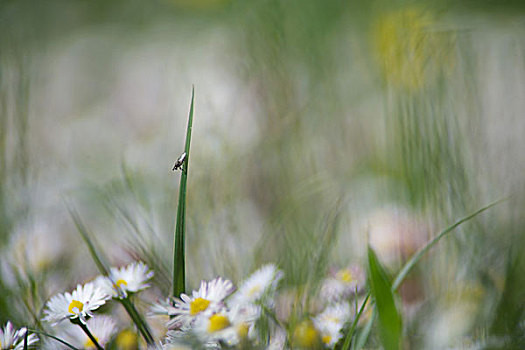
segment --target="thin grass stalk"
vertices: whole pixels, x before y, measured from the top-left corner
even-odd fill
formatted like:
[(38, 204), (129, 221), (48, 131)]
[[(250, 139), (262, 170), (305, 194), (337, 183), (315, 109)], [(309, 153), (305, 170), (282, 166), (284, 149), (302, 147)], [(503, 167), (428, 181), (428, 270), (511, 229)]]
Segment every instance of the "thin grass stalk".
[[(504, 198), (490, 204), (467, 216), (457, 221), (452, 225), (442, 231), (410, 258), (403, 266), (392, 284), (392, 291), (395, 292), (399, 287), (415, 265), (416, 265), (426, 252), (432, 248), (438, 241), (462, 224), (498, 204), (508, 199), (509, 198)], [(358, 339), (358, 344), (357, 349), (361, 349), (365, 344), (371, 330), (371, 326), (375, 319), (377, 312), (374, 304), (374, 310), (370, 320)], [(366, 298), (367, 298), (372, 294), (368, 291)]]
[(408, 262), (404, 264), (404, 265), (400, 271), (392, 284), (392, 290), (395, 291), (401, 284), (413, 268), (419, 261), (425, 253), (429, 250), (440, 240), (446, 235), (465, 222), (473, 218), (479, 214), (496, 205), (506, 200), (508, 198), (504, 198), (494, 202), (463, 218), (459, 220), (449, 227), (442, 231), (410, 258)]
[(91, 256), (100, 272), (102, 275), (107, 276), (109, 275), (109, 270), (108, 266), (107, 261), (104, 257), (102, 257), (100, 252), (98, 252), (93, 242), (90, 237), (90, 233), (83, 223), (81, 219), (79, 214), (72, 207), (68, 207), (69, 212), (73, 220), (75, 225), (81, 236), (87, 246)]
[(174, 243), (173, 274), (172, 289), (173, 287), (173, 296), (176, 297), (185, 292), (185, 223), (186, 203), (187, 179), (190, 151), (191, 136), (194, 108), (194, 88), (192, 88), (191, 102), (186, 134), (186, 139), (184, 151), (185, 157), (182, 162), (177, 213), (175, 232)]
[(346, 336), (342, 347), (341, 349), (344, 350), (348, 350), (349, 348), (357, 326), (359, 320), (370, 297), (370, 293), (368, 293), (357, 314), (351, 326), (349, 331)]
[(79, 350), (79, 349), (70, 344), (63, 340), (57, 337), (47, 333), (33, 329), (28, 329), (28, 333), (30, 331), (33, 333), (48, 337), (60, 343), (73, 350)]
[[(68, 208), (76, 226), (88, 248), (90, 254), (101, 274), (109, 278), (109, 270), (106, 258), (103, 258), (102, 254), (95, 246), (90, 237), (90, 233), (89, 232), (83, 223), (78, 213), (70, 207)], [(154, 344), (154, 340), (149, 327), (145, 319), (141, 316), (128, 298), (121, 298), (119, 294), (119, 297), (115, 299), (120, 302), (126, 310), (128, 314), (145, 340), (148, 345)], [(115, 285), (115, 281), (111, 281)]]

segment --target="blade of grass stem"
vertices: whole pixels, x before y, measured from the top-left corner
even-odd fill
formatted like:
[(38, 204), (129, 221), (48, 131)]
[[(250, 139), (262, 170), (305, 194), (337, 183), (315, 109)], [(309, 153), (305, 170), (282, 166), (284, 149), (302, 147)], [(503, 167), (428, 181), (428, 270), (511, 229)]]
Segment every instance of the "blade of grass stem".
[(366, 296), (364, 301), (359, 309), (349, 330), (346, 336), (342, 347), (341, 350), (348, 350), (356, 328), (359, 320), (369, 299), (371, 294), (369, 292)]
[(465, 222), (471, 219), (490, 208), (506, 200), (507, 198), (502, 199), (492, 203), (463, 218), (459, 220), (449, 227), (442, 231), (410, 258), (408, 262), (404, 264), (404, 265), (400, 271), (392, 284), (392, 289), (395, 290), (400, 286), (403, 281), (413, 268), (419, 261), (425, 253), (429, 250), (440, 240), (446, 235)]
[(102, 275), (107, 276), (109, 275), (109, 270), (108, 266), (107, 261), (97, 250), (90, 236), (91, 236), (88, 230), (83, 223), (78, 213), (70, 206), (67, 207), (76, 227), (85, 243), (87, 246), (91, 256), (100, 272)]
[[(508, 199), (508, 197), (496, 201), (461, 219), (442, 231), (409, 259), (405, 264), (397, 275), (392, 284), (392, 289), (393, 291), (397, 290), (412, 269), (427, 251), (446, 235), (462, 224), (498, 204)], [(358, 338), (357, 345), (358, 343), (357, 349), (361, 349), (365, 345), (369, 335), (373, 321), (375, 320), (377, 310), (374, 304), (374, 310), (371, 318), (369, 322)]]
[(397, 350), (401, 348), (402, 330), (402, 319), (395, 302), (394, 291), (389, 278), (384, 268), (377, 257), (373, 249), (369, 246), (368, 251), (368, 266), (370, 286), (371, 292), (374, 298), (379, 318), (379, 333), (382, 344), (386, 350)]
[(47, 333), (33, 329), (28, 329), (28, 333), (30, 331), (36, 334), (37, 334), (48, 337), (60, 343), (73, 350), (79, 350), (79, 349), (70, 344), (63, 340), (57, 337)]
[(356, 350), (361, 350), (365, 345), (367, 341), (377, 314), (377, 310), (374, 306), (372, 314), (370, 318), (362, 332), (360, 334), (356, 341), (357, 345)]
[(173, 287), (173, 296), (176, 297), (185, 292), (185, 223), (187, 176), (189, 163), (191, 136), (194, 108), (194, 88), (192, 88), (191, 101), (186, 134), (186, 139), (184, 151), (186, 156), (183, 162), (182, 167), (179, 190), (179, 195), (176, 222), (174, 244), (173, 273), (172, 289)]
[[(90, 236), (91, 235), (83, 223), (78, 213), (73, 208), (69, 207), (69, 211), (73, 219), (76, 226), (88, 248), (94, 262), (102, 275), (109, 277), (109, 270), (108, 265), (100, 250), (96, 248)], [(128, 298), (119, 298), (115, 299), (120, 302), (126, 310), (128, 314), (137, 327), (139, 331), (144, 338), (147, 344), (154, 344), (154, 340), (148, 325), (144, 318), (140, 315), (134, 306), (129, 300)], [(116, 280), (111, 282), (115, 284)]]

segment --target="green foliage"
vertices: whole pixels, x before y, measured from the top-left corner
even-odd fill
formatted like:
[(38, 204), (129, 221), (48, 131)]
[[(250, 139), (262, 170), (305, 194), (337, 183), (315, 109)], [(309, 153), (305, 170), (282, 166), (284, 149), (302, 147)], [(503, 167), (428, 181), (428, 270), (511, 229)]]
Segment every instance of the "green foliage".
[(173, 273), (172, 288), (173, 286), (173, 296), (178, 297), (180, 294), (185, 292), (185, 246), (186, 214), (187, 179), (190, 153), (191, 135), (193, 122), (194, 104), (194, 88), (192, 88), (191, 102), (188, 120), (185, 145), (184, 149), (185, 157), (182, 161), (181, 174), (179, 190), (179, 195), (174, 242)]
[(368, 263), (369, 281), (372, 295), (375, 302), (379, 319), (379, 331), (382, 343), (386, 350), (395, 350), (401, 348), (402, 330), (402, 319), (400, 314), (397, 309), (392, 289), (392, 285), (384, 268), (379, 261), (373, 249), (368, 247)]

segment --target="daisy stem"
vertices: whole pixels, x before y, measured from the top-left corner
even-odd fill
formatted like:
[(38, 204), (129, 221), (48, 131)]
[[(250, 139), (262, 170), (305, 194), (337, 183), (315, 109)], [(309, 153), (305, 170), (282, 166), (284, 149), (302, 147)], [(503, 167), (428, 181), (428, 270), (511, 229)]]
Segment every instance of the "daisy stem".
[(27, 350), (28, 348), (28, 338), (29, 332), (26, 326), (26, 331), (24, 335), (23, 348), (23, 350)]
[(86, 325), (81, 322), (79, 322), (77, 323), (89, 338), (93, 343), (98, 350), (104, 350), (103, 347), (101, 347), (97, 340), (92, 334), (89, 330)]
[(191, 136), (194, 107), (194, 89), (192, 88), (191, 102), (186, 134), (186, 139), (184, 151), (186, 155), (182, 162), (182, 169), (180, 181), (177, 214), (175, 231), (174, 244), (173, 273), (172, 287), (173, 289), (173, 296), (176, 297), (185, 292), (185, 221), (186, 195), (187, 175), (189, 163)]
[(144, 318), (140, 314), (132, 302), (129, 298), (119, 299), (119, 300), (124, 307), (148, 345), (153, 345), (155, 342), (148, 325)]

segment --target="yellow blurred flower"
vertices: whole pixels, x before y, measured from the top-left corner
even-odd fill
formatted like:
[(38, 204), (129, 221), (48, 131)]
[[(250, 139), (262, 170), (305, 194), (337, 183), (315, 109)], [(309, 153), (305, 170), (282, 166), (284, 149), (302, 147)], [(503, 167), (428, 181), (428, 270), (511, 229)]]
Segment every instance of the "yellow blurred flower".
[(440, 72), (450, 64), (451, 60), (452, 42), (449, 35), (442, 31), (436, 31), (436, 20), (430, 12), (414, 7), (397, 10), (381, 15), (375, 23), (372, 29), (372, 33), (374, 48), (386, 81), (395, 87), (411, 90), (418, 89), (433, 82)]
[(306, 320), (299, 323), (296, 327), (293, 333), (292, 341), (294, 348), (305, 349), (316, 349), (321, 348), (321, 341), (320, 336), (313, 324), (310, 320)]

